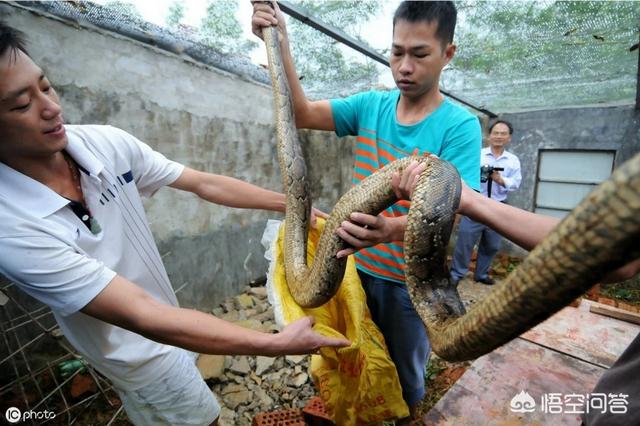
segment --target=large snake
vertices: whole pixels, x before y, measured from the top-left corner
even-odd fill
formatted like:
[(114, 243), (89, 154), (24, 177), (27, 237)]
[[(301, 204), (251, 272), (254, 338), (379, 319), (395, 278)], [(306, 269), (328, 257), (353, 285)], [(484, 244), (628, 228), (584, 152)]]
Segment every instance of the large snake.
[(404, 239), (405, 275), (410, 297), (426, 328), (434, 352), (443, 358), (452, 361), (472, 359), (487, 353), (509, 341), (547, 318), (571, 302), (604, 277), (606, 273), (640, 257), (640, 153), (619, 168), (572, 211), (526, 258), (504, 281), (466, 314), (455, 286), (450, 279), (446, 263), (446, 250), (460, 198), (460, 178), (455, 168), (447, 162), (433, 157), (407, 157), (389, 164), (364, 180), (341, 197), (327, 220), (311, 268), (307, 267), (306, 247), (311, 204), (305, 159), (299, 144), (288, 83), (282, 64), (277, 28), (271, 27), (263, 29), (275, 104), (278, 158), (286, 196), (284, 255), (286, 279), (293, 298), (302, 307), (317, 307), (329, 300), (336, 292), (344, 274), (346, 259), (336, 259), (336, 253), (347, 246), (336, 234), (336, 229), (356, 211), (375, 215), (397, 201), (391, 185), (391, 173), (403, 169), (413, 160), (426, 162), (426, 169), (419, 178), (411, 202)]

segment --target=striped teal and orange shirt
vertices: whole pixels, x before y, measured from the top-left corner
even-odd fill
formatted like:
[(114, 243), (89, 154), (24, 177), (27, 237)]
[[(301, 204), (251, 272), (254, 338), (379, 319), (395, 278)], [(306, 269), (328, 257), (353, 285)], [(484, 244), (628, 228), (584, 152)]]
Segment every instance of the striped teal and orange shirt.
[[(353, 135), (357, 137), (353, 179), (355, 185), (378, 169), (395, 160), (413, 154), (433, 153), (456, 166), (462, 178), (471, 188), (479, 190), (481, 135), (481, 130), (478, 118), (463, 108), (446, 99), (436, 110), (420, 122), (410, 125), (404, 125), (397, 122), (396, 115), (396, 107), (400, 94), (398, 90), (387, 92), (365, 92), (341, 99), (331, 100), (337, 136)], [(401, 242), (382, 243), (373, 247), (361, 250), (355, 254), (357, 267), (368, 274), (400, 283), (404, 283), (404, 268), (403, 247)], [(409, 202), (401, 201), (381, 213), (388, 217), (407, 215)]]

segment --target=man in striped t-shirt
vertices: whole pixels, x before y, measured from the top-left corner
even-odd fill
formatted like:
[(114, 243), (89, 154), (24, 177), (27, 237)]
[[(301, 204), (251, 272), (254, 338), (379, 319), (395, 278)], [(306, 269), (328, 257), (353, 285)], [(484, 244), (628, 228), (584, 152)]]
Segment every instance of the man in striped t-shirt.
[[(391, 64), (392, 73), (398, 89), (388, 92), (366, 92), (343, 99), (310, 101), (306, 98), (294, 68), (282, 13), (269, 5), (255, 2), (252, 21), (253, 33), (261, 37), (262, 26), (279, 25), (284, 65), (292, 93), (297, 127), (334, 131), (340, 136), (357, 135), (357, 144), (353, 178), (355, 184), (393, 160), (412, 154), (432, 153), (454, 164), (467, 184), (474, 189), (479, 190), (481, 135), (480, 124), (476, 117), (443, 97), (438, 86), (441, 71), (453, 57), (456, 49), (453, 40), (456, 18), (456, 9), (452, 2), (403, 2), (395, 12)], [(357, 266), (366, 294), (372, 317), (383, 333), (391, 356), (396, 365), (403, 390), (403, 396), (414, 417), (417, 404), (424, 396), (424, 371), (430, 348), (424, 327), (412, 305), (404, 281), (403, 240), (408, 202), (399, 202), (378, 216), (355, 213), (338, 231), (339, 235), (359, 251), (356, 255)], [(354, 251), (342, 250), (337, 256), (344, 256)]]

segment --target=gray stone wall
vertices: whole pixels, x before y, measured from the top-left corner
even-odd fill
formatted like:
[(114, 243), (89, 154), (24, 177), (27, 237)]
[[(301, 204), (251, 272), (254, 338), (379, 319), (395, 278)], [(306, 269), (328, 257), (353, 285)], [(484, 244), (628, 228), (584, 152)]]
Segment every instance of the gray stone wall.
[[(514, 131), (510, 145), (507, 149), (519, 157), (522, 167), (522, 181), (520, 189), (509, 196), (509, 204), (532, 211), (534, 207), (539, 154), (539, 150), (548, 149), (581, 150), (606, 150), (615, 151), (615, 167), (619, 166), (640, 151), (640, 112), (635, 110), (633, 105), (620, 106), (618, 105), (533, 111), (505, 114), (500, 117), (513, 123)], [(524, 254), (511, 244), (505, 244), (505, 249), (516, 254)]]
[[(66, 20), (0, 2), (0, 16), (29, 35), (31, 57), (43, 67), (61, 96), (67, 122), (79, 124), (110, 124), (128, 131), (167, 156), (192, 168), (236, 177), (273, 190), (281, 190), (275, 150), (275, 128), (270, 87), (247, 78), (246, 73), (227, 72), (92, 26)], [(267, 218), (281, 218), (280, 214), (230, 209), (202, 202), (192, 195), (169, 189), (162, 189), (145, 204), (150, 223), (174, 287), (185, 287), (178, 295), (183, 305), (207, 310), (248, 283), (264, 277), (266, 266), (260, 240)], [(516, 127), (510, 150), (520, 157), (523, 169), (522, 187), (510, 197), (510, 204), (532, 210), (539, 149), (610, 149), (616, 151), (616, 166), (640, 150), (640, 127), (638, 113), (630, 106), (604, 106), (503, 114)], [(353, 140), (339, 140), (330, 132), (302, 132), (301, 137), (309, 163), (312, 192), (316, 206), (327, 211), (350, 186), (353, 160)], [(508, 244), (507, 250), (521, 253)]]
[(509, 196), (509, 203), (531, 211), (534, 206), (536, 177), (540, 150), (547, 149), (586, 150), (608, 150), (615, 151), (615, 168), (640, 151), (640, 113), (634, 110), (633, 105), (621, 106), (557, 109), (507, 114), (501, 116), (515, 126), (512, 141), (507, 149), (517, 155), (521, 160), (523, 180), (520, 189)]
[[(265, 188), (281, 191), (282, 186), (277, 165), (271, 88), (242, 76), (223, 71), (92, 26), (65, 21), (53, 16), (0, 3), (0, 14), (9, 24), (26, 32), (29, 39), (29, 53), (44, 70), (61, 97), (66, 122), (73, 124), (109, 124), (126, 130), (169, 158), (196, 169), (236, 177)], [(282, 214), (225, 208), (200, 201), (195, 196), (165, 187), (145, 203), (148, 218), (170, 277), (175, 288), (185, 285), (179, 295), (182, 305), (208, 310), (229, 295), (236, 294), (245, 285), (264, 276), (267, 267), (260, 241), (267, 218), (282, 218)], [(301, 135), (309, 159), (314, 205), (327, 211), (350, 186), (353, 145), (348, 139), (338, 141), (332, 132), (306, 132)]]

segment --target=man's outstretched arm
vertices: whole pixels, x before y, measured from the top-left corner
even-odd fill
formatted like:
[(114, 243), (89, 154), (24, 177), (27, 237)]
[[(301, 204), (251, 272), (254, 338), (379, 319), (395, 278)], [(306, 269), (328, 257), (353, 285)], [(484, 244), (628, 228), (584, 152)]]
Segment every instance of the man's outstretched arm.
[(178, 179), (168, 186), (193, 193), (202, 199), (213, 203), (236, 208), (258, 209), (285, 212), (285, 198), (283, 194), (261, 188), (252, 184), (231, 177), (199, 171), (186, 167)]
[[(537, 214), (512, 206), (498, 202), (472, 190), (462, 182), (462, 189), (460, 205), (457, 212), (490, 227), (503, 236), (527, 250), (531, 250), (545, 238), (560, 222), (558, 218)], [(406, 169), (402, 175), (396, 174), (392, 180), (396, 196), (400, 199), (410, 199), (420, 174), (424, 171), (426, 166), (422, 163), (413, 162)], [(640, 259), (636, 259), (623, 267), (611, 272), (604, 278), (603, 282), (615, 282), (631, 278), (640, 272)]]
[[(178, 179), (169, 186), (178, 189), (190, 192), (202, 199), (209, 202), (235, 208), (256, 209), (285, 212), (286, 200), (284, 195), (231, 177), (199, 171), (186, 167)], [(311, 222), (314, 226), (316, 216), (327, 218), (327, 214), (313, 207), (311, 215)]]
[(277, 334), (264, 333), (238, 326), (205, 313), (189, 309), (180, 308), (161, 303), (135, 284), (120, 276), (116, 276), (98, 295), (81, 310), (85, 314), (136, 333), (155, 341), (183, 348), (200, 353), (215, 354), (276, 356), (286, 354), (299, 354), (312, 353), (323, 347), (341, 347), (350, 345), (349, 340), (322, 336), (312, 330), (313, 321), (312, 317), (305, 317), (290, 324)]

